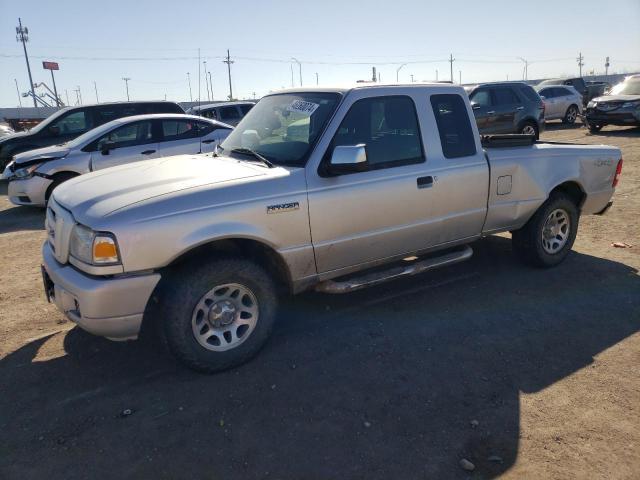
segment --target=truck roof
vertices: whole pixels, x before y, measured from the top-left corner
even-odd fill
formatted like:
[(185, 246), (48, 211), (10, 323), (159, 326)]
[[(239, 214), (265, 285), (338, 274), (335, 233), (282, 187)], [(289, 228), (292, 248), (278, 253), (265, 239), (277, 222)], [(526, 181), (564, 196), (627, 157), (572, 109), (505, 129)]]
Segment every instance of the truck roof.
[(433, 89), (440, 89), (444, 91), (449, 91), (453, 90), (459, 92), (462, 86), (448, 83), (433, 82), (395, 83), (371, 83), (357, 83), (344, 85), (330, 86), (322, 86), (300, 87), (289, 88), (276, 91), (269, 94), (294, 93), (319, 92), (325, 92), (346, 93), (354, 90), (377, 89), (404, 89), (409, 88), (422, 89), (426, 88)]

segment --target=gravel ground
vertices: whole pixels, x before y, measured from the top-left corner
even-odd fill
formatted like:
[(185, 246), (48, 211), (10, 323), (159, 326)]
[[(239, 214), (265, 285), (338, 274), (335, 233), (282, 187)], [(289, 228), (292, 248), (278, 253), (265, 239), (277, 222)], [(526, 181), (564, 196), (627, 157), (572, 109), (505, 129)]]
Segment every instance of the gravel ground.
[[(583, 129), (551, 125), (542, 139), (618, 145), (626, 162), (614, 205), (605, 217), (583, 217), (573, 254), (560, 267), (546, 271), (528, 269), (514, 260), (508, 235), (490, 237), (475, 244), (475, 255), (468, 263), (345, 296), (306, 294), (287, 302), (272, 339), (255, 360), (239, 368), (211, 377), (185, 370), (162, 353), (139, 342), (113, 343), (84, 333), (68, 322), (44, 299), (39, 271), (40, 247), (44, 239), (42, 210), (14, 207), (6, 199), (6, 184), (0, 184), (0, 478), (94, 479), (98, 478), (449, 479), (527, 478), (632, 479), (640, 472), (640, 203), (640, 130), (608, 127), (595, 136)], [(474, 464), (473, 472), (462, 469), (462, 458)], [(613, 248), (611, 242), (625, 242), (633, 248)]]

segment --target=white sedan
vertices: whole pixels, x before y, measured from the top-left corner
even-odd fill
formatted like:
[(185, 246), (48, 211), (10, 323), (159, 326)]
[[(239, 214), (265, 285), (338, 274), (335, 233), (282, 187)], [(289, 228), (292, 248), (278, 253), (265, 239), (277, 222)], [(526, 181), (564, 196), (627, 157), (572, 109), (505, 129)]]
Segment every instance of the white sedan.
[(234, 127), (224, 123), (196, 116), (180, 114), (150, 114), (120, 118), (96, 128), (65, 144), (33, 150), (17, 155), (5, 170), (3, 177), (9, 178), (8, 195), (11, 202), (18, 205), (44, 206), (54, 188), (63, 182), (78, 175), (126, 163), (181, 154), (211, 153), (220, 142), (228, 136)]

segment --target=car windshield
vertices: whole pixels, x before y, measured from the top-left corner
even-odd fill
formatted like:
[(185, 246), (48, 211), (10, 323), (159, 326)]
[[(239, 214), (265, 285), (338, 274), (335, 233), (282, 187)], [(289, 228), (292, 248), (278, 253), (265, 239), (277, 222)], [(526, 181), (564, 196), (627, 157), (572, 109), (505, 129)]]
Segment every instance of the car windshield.
[(226, 155), (235, 149), (249, 149), (261, 155), (276, 164), (296, 166), (303, 166), (313, 146), (339, 103), (340, 95), (336, 93), (318, 92), (306, 92), (302, 93), (290, 93), (270, 95), (260, 100), (247, 114), (235, 129), (221, 145), (222, 154)]
[(35, 133), (42, 131), (50, 125), (56, 120), (64, 114), (68, 112), (67, 108), (59, 110), (28, 131)]
[(640, 79), (631, 79), (622, 82), (614, 86), (611, 90), (610, 95), (640, 95)]

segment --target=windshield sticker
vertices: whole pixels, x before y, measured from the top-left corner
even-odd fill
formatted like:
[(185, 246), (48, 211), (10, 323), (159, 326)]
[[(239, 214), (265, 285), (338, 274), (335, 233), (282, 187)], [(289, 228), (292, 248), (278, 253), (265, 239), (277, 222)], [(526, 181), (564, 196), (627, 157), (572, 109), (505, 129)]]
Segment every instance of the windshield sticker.
[(294, 100), (290, 105), (286, 107), (286, 110), (290, 112), (297, 112), (308, 116), (312, 115), (319, 106), (319, 104), (311, 102), (300, 100)]

